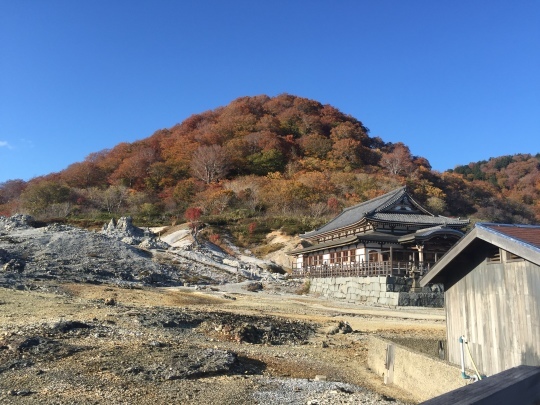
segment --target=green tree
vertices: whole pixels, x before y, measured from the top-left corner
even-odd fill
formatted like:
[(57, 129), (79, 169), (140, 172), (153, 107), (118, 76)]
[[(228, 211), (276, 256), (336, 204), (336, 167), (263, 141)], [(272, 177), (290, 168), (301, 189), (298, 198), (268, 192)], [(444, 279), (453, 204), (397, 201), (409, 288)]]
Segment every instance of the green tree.
[(275, 149), (268, 150), (257, 153), (250, 155), (247, 159), (250, 165), (250, 171), (255, 174), (260, 175), (265, 175), (269, 173), (276, 172), (283, 172), (286, 162), (285, 158), (282, 152)]
[(65, 210), (71, 201), (72, 191), (68, 186), (49, 180), (42, 181), (30, 182), (20, 197), (23, 207), (29, 211), (32, 215), (39, 216), (47, 215), (47, 211), (54, 206), (58, 207), (59, 204), (63, 204), (62, 211), (66, 212)]

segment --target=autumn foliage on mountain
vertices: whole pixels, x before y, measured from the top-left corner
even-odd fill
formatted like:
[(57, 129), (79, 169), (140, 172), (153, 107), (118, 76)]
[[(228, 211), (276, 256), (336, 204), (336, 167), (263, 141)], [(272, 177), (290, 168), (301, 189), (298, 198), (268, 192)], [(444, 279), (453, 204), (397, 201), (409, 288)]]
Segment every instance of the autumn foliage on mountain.
[(377, 137), (370, 137), (368, 129), (358, 119), (344, 114), (334, 107), (304, 98), (283, 94), (275, 97), (261, 96), (239, 98), (224, 107), (194, 115), (169, 129), (162, 129), (145, 139), (132, 143), (122, 143), (111, 149), (90, 154), (84, 161), (72, 164), (64, 170), (28, 181), (12, 180), (0, 184), (0, 214), (5, 215), (24, 211), (42, 219), (58, 218), (103, 220), (114, 216), (129, 215), (144, 223), (184, 222), (186, 212), (200, 212), (201, 220), (216, 224), (236, 226), (237, 235), (243, 227), (245, 236), (279, 227), (294, 232), (308, 230), (340, 212), (342, 208), (367, 200), (406, 183), (419, 201), (434, 213), (492, 221), (530, 223), (540, 221), (540, 156), (524, 155), (506, 156), (455, 168), (443, 173), (433, 172), (427, 159), (412, 155), (405, 143), (387, 143)]

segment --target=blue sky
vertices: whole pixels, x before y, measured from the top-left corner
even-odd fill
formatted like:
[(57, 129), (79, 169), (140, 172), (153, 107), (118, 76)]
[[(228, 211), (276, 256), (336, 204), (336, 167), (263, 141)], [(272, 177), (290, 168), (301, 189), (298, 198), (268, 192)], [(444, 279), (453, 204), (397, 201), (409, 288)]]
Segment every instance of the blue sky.
[(114, 0), (0, 0), (0, 182), (17, 178), (28, 179), (60, 170), (94, 152), (150, 136), (156, 130), (173, 126), (193, 114), (226, 105), (235, 98), (249, 95), (290, 93), (329, 104), (361, 120), (374, 135), (391, 142), (405, 142), (414, 154), (426, 157), (435, 169), (442, 171), (462, 164), (507, 154), (540, 152), (540, 0), (435, 1), (431, 0), (349, 0), (335, 1), (303, 0), (246, 1)]

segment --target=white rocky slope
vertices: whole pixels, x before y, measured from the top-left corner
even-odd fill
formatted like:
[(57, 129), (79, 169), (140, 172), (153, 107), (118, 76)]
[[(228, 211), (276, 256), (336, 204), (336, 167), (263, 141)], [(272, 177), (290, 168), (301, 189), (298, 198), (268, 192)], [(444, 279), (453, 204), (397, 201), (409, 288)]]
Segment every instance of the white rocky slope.
[(286, 253), (293, 250), (300, 246), (301, 239), (297, 236), (289, 236), (279, 231), (274, 231), (267, 235), (267, 243), (271, 246), (275, 245), (276, 249), (265, 256), (265, 260), (269, 260), (286, 269), (291, 269), (293, 266), (293, 258)]
[[(277, 280), (284, 276), (272, 272), (272, 262), (249, 260), (247, 256), (237, 257), (227, 254), (212, 244), (197, 245), (187, 243), (177, 244), (178, 240), (187, 238), (172, 234), (161, 240), (150, 230), (134, 227), (130, 218), (121, 218), (118, 222), (112, 221), (98, 233), (65, 225), (55, 224), (37, 228), (33, 219), (25, 215), (16, 215), (8, 218), (0, 216), (0, 285), (18, 288), (28, 288), (32, 281), (55, 280), (97, 283), (110, 282), (121, 284), (181, 285), (186, 284), (220, 284), (245, 280)], [(173, 242), (172, 247), (166, 240)]]
[(168, 252), (177, 256), (220, 269), (236, 275), (241, 279), (264, 280), (281, 280), (284, 272), (281, 266), (272, 260), (267, 260), (257, 258), (247, 251), (241, 252), (239, 248), (235, 246), (229, 241), (225, 239), (228, 249), (232, 254), (227, 253), (216, 245), (209, 242), (205, 242), (197, 245), (189, 229), (179, 229), (172, 232), (166, 233), (163, 236), (159, 237), (160, 241), (167, 243), (170, 246)]

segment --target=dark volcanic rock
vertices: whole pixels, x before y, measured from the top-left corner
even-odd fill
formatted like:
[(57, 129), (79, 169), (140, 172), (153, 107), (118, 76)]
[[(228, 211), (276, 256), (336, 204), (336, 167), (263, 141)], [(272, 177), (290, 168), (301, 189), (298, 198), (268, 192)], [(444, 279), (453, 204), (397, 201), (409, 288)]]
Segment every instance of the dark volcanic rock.
[(241, 315), (228, 312), (198, 312), (185, 309), (153, 308), (148, 310), (134, 314), (141, 325), (148, 327), (163, 327), (174, 333), (184, 333), (196, 327), (198, 331), (219, 339), (256, 344), (270, 344), (274, 345), (287, 344), (304, 344), (315, 332), (317, 325), (311, 323), (268, 316)]
[(250, 282), (244, 286), (244, 289), (251, 292), (257, 292), (263, 290), (263, 284), (260, 282)]
[(23, 260), (15, 259), (10, 259), (8, 262), (3, 265), (2, 270), (6, 272), (15, 272), (20, 273), (24, 270), (25, 266), (25, 262)]
[(225, 373), (230, 371), (237, 361), (237, 355), (229, 351), (213, 349), (203, 349), (174, 355), (168, 369), (163, 372), (163, 377), (168, 380), (191, 378), (195, 378), (205, 376)]
[(88, 329), (92, 327), (92, 326), (82, 322), (78, 321), (60, 321), (52, 325), (51, 330), (52, 331), (64, 333), (72, 331), (78, 329)]
[(15, 335), (0, 341), (0, 373), (4, 372), (8, 370), (19, 369), (32, 366), (35, 362), (55, 360), (69, 356), (83, 349), (42, 336), (23, 336)]

